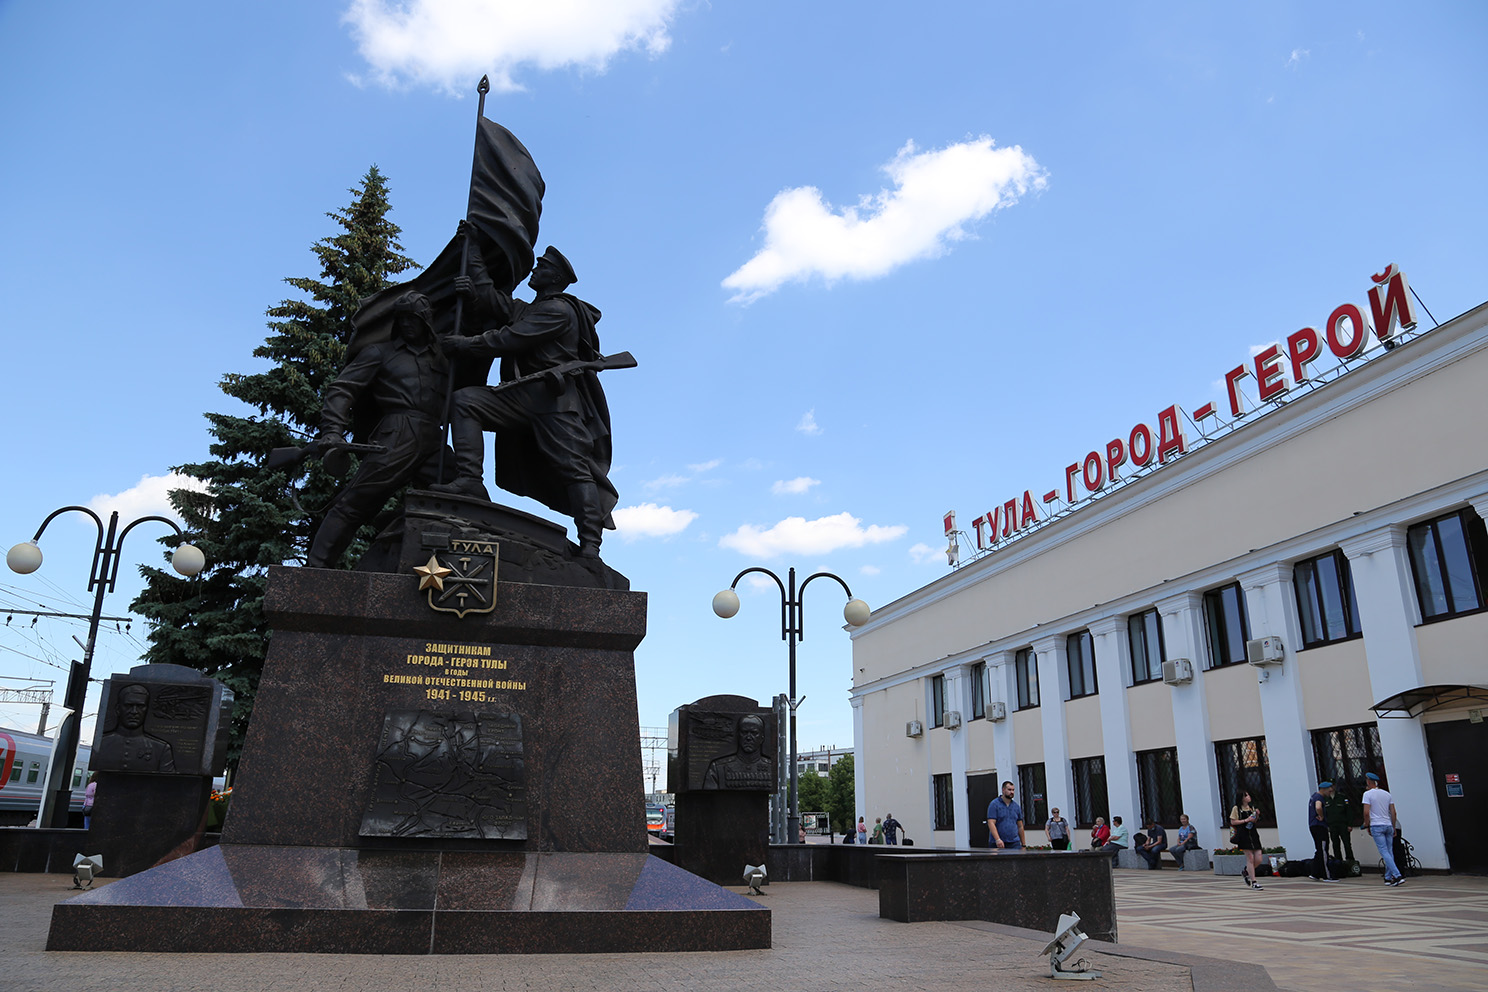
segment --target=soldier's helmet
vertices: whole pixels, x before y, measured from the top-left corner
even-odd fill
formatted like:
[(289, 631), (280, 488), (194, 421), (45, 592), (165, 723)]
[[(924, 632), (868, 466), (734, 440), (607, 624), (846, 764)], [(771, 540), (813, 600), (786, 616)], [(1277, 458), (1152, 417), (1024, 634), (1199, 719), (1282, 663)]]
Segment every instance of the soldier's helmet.
[(426, 296), (415, 291), (409, 291), (396, 298), (393, 304), (392, 310), (394, 315), (405, 313), (411, 314), (420, 320), (428, 330), (433, 331), (433, 312), (431, 304)]

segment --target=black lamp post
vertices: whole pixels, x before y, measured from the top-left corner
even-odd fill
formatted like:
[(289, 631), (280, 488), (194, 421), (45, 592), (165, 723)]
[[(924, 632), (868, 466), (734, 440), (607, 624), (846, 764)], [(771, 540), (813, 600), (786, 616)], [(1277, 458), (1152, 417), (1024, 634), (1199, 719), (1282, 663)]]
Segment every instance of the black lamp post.
[(799, 701), (796, 695), (796, 647), (798, 640), (804, 639), (803, 597), (806, 586), (816, 578), (824, 577), (833, 579), (843, 588), (849, 599), (843, 611), (844, 620), (854, 628), (867, 622), (871, 611), (865, 602), (854, 598), (845, 581), (835, 574), (821, 571), (810, 575), (796, 587), (796, 571), (793, 567), (788, 570), (788, 583), (771, 571), (762, 567), (751, 567), (743, 570), (735, 577), (729, 588), (718, 593), (713, 600), (713, 611), (721, 618), (727, 619), (736, 615), (741, 605), (734, 587), (745, 575), (755, 572), (767, 575), (777, 583), (782, 597), (782, 638), (789, 643), (789, 788), (787, 808), (787, 844), (796, 842), (799, 835), (798, 785), (796, 711)]
[[(184, 539), (181, 529), (167, 517), (152, 515), (138, 518), (119, 531), (119, 513), (112, 512), (106, 531), (100, 516), (88, 507), (68, 506), (54, 511), (45, 519), (31, 540), (15, 545), (7, 554), (7, 565), (18, 574), (31, 574), (43, 564), (39, 541), (50, 522), (64, 512), (77, 511), (87, 514), (97, 525), (98, 533), (88, 588), (95, 596), (82, 663), (72, 663), (63, 705), (69, 711), (59, 728), (57, 743), (52, 752), (37, 822), (39, 827), (66, 827), (71, 794), (70, 778), (80, 738), (80, 725), (105, 594), (115, 589), (123, 541), (136, 525), (149, 521), (163, 522)], [(183, 542), (172, 555), (171, 565), (179, 573), (188, 577), (197, 575), (205, 565), (204, 554), (193, 545)]]

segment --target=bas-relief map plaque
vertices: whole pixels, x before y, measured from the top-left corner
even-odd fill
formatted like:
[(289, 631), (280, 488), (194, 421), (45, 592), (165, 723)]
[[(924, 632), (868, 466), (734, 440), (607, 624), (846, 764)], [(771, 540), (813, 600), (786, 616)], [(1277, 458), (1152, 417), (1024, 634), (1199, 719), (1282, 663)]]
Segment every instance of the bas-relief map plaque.
[(514, 712), (458, 712), (402, 709), (386, 711), (378, 753), (373, 795), (359, 829), (361, 836), (522, 840), (527, 839), (527, 796), (521, 717)]

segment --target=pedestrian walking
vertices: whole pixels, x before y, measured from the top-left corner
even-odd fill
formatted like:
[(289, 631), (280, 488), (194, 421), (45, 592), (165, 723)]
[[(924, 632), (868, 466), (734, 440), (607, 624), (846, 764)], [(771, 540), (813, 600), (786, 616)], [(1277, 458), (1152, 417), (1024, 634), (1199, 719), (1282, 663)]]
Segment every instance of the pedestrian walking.
[(1370, 787), (1362, 796), (1363, 818), (1361, 829), (1367, 830), (1374, 840), (1383, 860), (1385, 871), (1384, 883), (1393, 886), (1404, 884), (1404, 878), (1397, 866), (1394, 856), (1394, 842), (1398, 827), (1398, 819), (1393, 798), (1381, 785), (1379, 776), (1371, 772), (1365, 775)]

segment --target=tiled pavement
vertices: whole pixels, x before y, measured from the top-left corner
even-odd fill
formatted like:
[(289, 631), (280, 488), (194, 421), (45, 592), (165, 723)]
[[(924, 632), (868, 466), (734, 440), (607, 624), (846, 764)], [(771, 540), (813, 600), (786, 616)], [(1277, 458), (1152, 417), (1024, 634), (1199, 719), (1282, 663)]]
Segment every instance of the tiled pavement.
[[(160, 955), (57, 953), (43, 951), (52, 905), (69, 894), (67, 875), (0, 874), (0, 931), (6, 935), (0, 986), (6, 992), (168, 990), (338, 992), (426, 992), (445, 988), (509, 990), (814, 990), (937, 992), (1050, 989), (1046, 965), (1029, 934), (980, 922), (900, 924), (878, 918), (877, 892), (829, 883), (775, 883), (762, 901), (774, 911), (774, 946), (770, 950), (690, 954), (402, 957), (355, 955)], [(1488, 879), (1467, 877), (1416, 878), (1396, 890), (1368, 877), (1329, 885), (1304, 879), (1272, 879), (1263, 892), (1251, 892), (1236, 879), (1170, 871), (1116, 873), (1120, 946), (1093, 945), (1092, 965), (1104, 973), (1091, 987), (1137, 992), (1183, 992), (1230, 987), (1262, 992), (1269, 986), (1252, 971), (1211, 959), (1262, 963), (1278, 988), (1311, 992), (1374, 992), (1488, 989)], [(1191, 971), (1183, 955), (1211, 958)]]
[(1122, 946), (1138, 945), (1263, 964), (1279, 988), (1321, 992), (1339, 989), (1379, 992), (1488, 989), (1488, 878), (1468, 876), (1421, 876), (1397, 888), (1387, 887), (1376, 874), (1326, 884), (1307, 878), (1267, 878), (1262, 891), (1248, 890), (1239, 878), (1165, 871), (1117, 871), (1118, 933)]
[[(775, 883), (761, 901), (773, 910), (774, 947), (767, 950), (708, 953), (401, 957), (367, 955), (58, 953), (43, 951), (52, 904), (66, 897), (70, 876), (0, 873), (0, 927), (6, 935), (0, 988), (8, 992), (165, 992), (200, 989), (206, 992), (313, 992), (473, 990), (677, 990), (789, 992), (796, 990), (931, 992), (996, 988), (1010, 992), (1048, 988), (1047, 967), (1036, 941), (953, 923), (901, 924), (879, 918), (877, 892), (831, 883)], [(1189, 969), (1175, 964), (1102, 957), (1105, 978), (1131, 992), (1190, 992)]]

